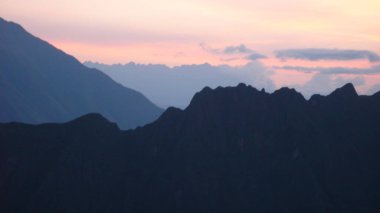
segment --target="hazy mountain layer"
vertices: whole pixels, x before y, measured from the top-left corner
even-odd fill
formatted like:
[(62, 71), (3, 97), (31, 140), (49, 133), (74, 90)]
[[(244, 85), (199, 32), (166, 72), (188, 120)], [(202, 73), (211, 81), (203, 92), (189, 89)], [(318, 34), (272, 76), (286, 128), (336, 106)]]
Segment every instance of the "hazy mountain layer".
[(95, 112), (100, 113), (110, 120), (116, 122), (123, 129), (131, 128), (148, 123), (156, 119), (163, 112), (141, 94), (135, 91), (122, 86), (98, 70), (85, 67), (73, 57), (55, 48), (49, 44), (31, 35), (20, 26), (14, 23), (8, 22), (0, 18), (0, 122), (15, 121), (29, 123), (60, 122), (66, 122), (84, 114)]
[(240, 67), (233, 67), (226, 65), (213, 66), (209, 64), (189, 65), (176, 66), (171, 68), (165, 65), (155, 64), (146, 65), (133, 63), (108, 65), (104, 64), (89, 62), (83, 64), (89, 67), (98, 69), (108, 75), (116, 81), (133, 89), (140, 91), (156, 104), (165, 108), (169, 106), (173, 106), (181, 108), (187, 107), (194, 94), (206, 86), (213, 88), (220, 86), (233, 86), (243, 82), (254, 86), (258, 88), (264, 88), (268, 91), (273, 91), (275, 87), (270, 77), (272, 72), (256, 61), (252, 62)]

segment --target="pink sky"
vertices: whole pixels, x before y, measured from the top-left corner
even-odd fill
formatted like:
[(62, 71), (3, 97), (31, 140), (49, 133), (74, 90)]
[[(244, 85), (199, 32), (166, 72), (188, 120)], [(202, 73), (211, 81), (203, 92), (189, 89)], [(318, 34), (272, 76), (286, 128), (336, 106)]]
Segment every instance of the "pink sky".
[[(137, 1), (123, 0), (67, 0), (63, 1), (53, 0), (0, 0), (0, 13), (3, 18), (19, 23), (30, 32), (83, 61), (89, 60), (107, 63), (126, 63), (130, 61), (141, 63), (160, 63), (172, 66), (184, 64), (201, 64), (199, 63), (242, 65), (248, 62), (243, 54), (216, 54), (201, 48), (200, 43), (206, 44), (211, 48), (222, 50), (226, 47), (243, 44), (254, 52), (267, 56), (267, 58), (259, 60), (266, 66), (346, 67), (369, 68), (379, 64), (365, 60), (323, 60), (315, 61), (291, 59), (284, 61), (275, 58), (276, 51), (286, 49), (318, 48), (323, 49), (365, 50), (380, 54), (380, 28), (378, 22), (380, 18), (380, 0), (265, 0), (194, 0), (190, 1), (178, 0), (141, 0)], [(273, 77), (277, 85), (306, 82), (312, 75), (289, 70), (274, 69), (275, 73)], [(362, 90), (380, 82), (377, 75), (364, 76), (366, 83)]]

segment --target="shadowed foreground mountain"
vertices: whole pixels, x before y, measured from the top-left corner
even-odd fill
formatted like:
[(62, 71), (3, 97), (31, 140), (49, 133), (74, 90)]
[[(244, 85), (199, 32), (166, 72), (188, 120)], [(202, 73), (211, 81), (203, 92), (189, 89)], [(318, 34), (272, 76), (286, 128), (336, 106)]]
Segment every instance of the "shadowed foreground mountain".
[(308, 102), (295, 90), (283, 88), (271, 94), (241, 84), (236, 87), (218, 88), (214, 90), (207, 88), (196, 94), (188, 107), (184, 110), (169, 108), (156, 122), (134, 130), (122, 131), (98, 114), (90, 114), (64, 124), (30, 125), (15, 123), (0, 124), (0, 212), (303, 212), (380, 212), (380, 206), (380, 92), (370, 96), (358, 96), (353, 86), (348, 84), (327, 96), (314, 95)]
[(110, 120), (116, 122), (123, 129), (127, 129), (152, 122), (163, 112), (141, 94), (133, 90), (124, 87), (96, 69), (90, 69), (84, 66), (77, 60), (25, 31), (22, 27), (14, 23), (0, 19), (0, 122), (7, 122), (14, 121), (27, 123), (66, 122), (85, 114), (94, 112), (100, 113)]

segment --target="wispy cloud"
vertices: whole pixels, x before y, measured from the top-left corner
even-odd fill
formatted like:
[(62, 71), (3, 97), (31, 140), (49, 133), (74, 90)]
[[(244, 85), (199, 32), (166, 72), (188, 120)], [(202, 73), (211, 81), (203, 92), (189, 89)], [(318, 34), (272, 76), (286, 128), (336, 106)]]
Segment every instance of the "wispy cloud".
[(298, 59), (314, 61), (323, 60), (333, 60), (346, 61), (358, 59), (365, 59), (371, 62), (380, 62), (380, 56), (374, 52), (366, 50), (351, 50), (345, 49), (347, 50), (339, 49), (322, 49), (310, 48), (308, 49), (289, 49), (281, 50), (276, 52), (276, 57), (280, 59)]
[(338, 67), (313, 67), (293, 66), (275, 66), (273, 67), (274, 69), (291, 70), (297, 71), (305, 73), (313, 73), (315, 72), (323, 74), (343, 74), (364, 75), (369, 75), (380, 74), (380, 65), (376, 65), (378, 66), (373, 66), (369, 68), (358, 68)]
[(266, 56), (259, 53), (252, 53), (250, 54), (247, 56), (246, 55), (246, 59), (253, 61), (260, 59), (268, 58)]
[(266, 58), (266, 56), (262, 54), (258, 53), (244, 45), (245, 44), (227, 46), (223, 48), (214, 48), (202, 42), (199, 45), (203, 50), (207, 52), (212, 54), (225, 55), (244, 55), (241, 57), (236, 57), (225, 59), (222, 60), (224, 61), (229, 60), (229, 61), (233, 60), (244, 59), (251, 61), (257, 61), (255, 60)]
[(198, 44), (200, 45), (198, 46), (202, 47), (200, 48), (206, 52), (213, 54), (220, 54), (223, 52), (220, 49), (214, 48), (211, 47), (206, 44), (207, 43), (202, 42)]
[(223, 53), (228, 54), (248, 54), (254, 52), (254, 51), (247, 47), (243, 44), (239, 44), (241, 45), (233, 46), (228, 46), (223, 49)]

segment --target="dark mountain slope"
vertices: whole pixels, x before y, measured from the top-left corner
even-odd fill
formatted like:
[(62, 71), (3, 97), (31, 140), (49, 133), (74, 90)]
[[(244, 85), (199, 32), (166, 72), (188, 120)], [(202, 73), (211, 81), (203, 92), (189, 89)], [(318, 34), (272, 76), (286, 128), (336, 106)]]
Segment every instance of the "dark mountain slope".
[(0, 122), (6, 122), (15, 121), (29, 123), (60, 122), (65, 122), (85, 114), (93, 112), (100, 113), (110, 120), (117, 122), (121, 128), (126, 129), (146, 124), (156, 119), (162, 111), (141, 94), (118, 84), (96, 69), (90, 69), (84, 66), (74, 58), (55, 48), (49, 44), (31, 35), (19, 25), (0, 19), (0, 107)]
[(89, 115), (65, 124), (51, 124), (36, 126), (20, 124), (0, 124), (1, 153), (1, 173), (0, 190), (8, 212), (42, 211), (49, 212), (102, 212), (106, 211), (127, 212), (378, 212), (380, 195), (380, 158), (378, 154), (380, 150), (380, 93), (370, 96), (358, 96), (351, 85), (346, 85), (328, 96), (313, 96), (308, 102), (295, 90), (283, 88), (271, 94), (241, 84), (236, 87), (218, 88), (214, 90), (206, 88), (195, 95), (189, 107), (184, 110), (170, 108), (155, 122), (144, 127), (123, 132), (97, 115)]
[[(121, 132), (114, 123), (110, 123), (100, 115), (90, 114), (65, 124), (46, 124), (35, 126), (14, 123), (2, 126), (0, 151), (1, 161), (1, 195), (5, 196), (2, 200), (2, 212), (97, 212), (115, 212), (121, 210), (126, 191), (120, 187), (125, 183), (129, 165), (124, 156), (128, 154), (128, 150), (119, 139)], [(109, 203), (113, 198), (116, 203)]]

